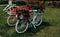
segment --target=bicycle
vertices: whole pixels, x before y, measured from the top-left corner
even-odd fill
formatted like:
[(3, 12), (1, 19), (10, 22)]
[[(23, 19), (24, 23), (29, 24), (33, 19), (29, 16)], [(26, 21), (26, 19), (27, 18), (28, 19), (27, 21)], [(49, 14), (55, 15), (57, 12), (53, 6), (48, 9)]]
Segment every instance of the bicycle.
[[(31, 20), (28, 20), (28, 21), (24, 21), (23, 18), (22, 18), (22, 20), (17, 20), (16, 26), (15, 26), (15, 29), (17, 33), (24, 33), (29, 28), (29, 25), (30, 27), (34, 27), (36, 29), (36, 26), (38, 26), (41, 25), (42, 22), (42, 15), (43, 13), (37, 13), (37, 10), (29, 10), (29, 11), (33, 11), (33, 16)], [(22, 30), (21, 31), (18, 28), (21, 27), (21, 29), (23, 28), (23, 30)], [(20, 19), (21, 17), (24, 17), (20, 15)], [(24, 26), (25, 28), (23, 28)], [(41, 17), (40, 17), (41, 16)], [(23, 26), (23, 27), (22, 26)]]
[[(32, 12), (33, 15), (32, 16), (30, 20), (28, 17), (26, 17), (24, 18), (24, 12), (23, 13), (21, 13), (21, 15), (19, 16), (19, 20), (17, 19), (18, 18), (18, 16), (15, 15), (13, 11), (14, 7), (16, 7), (16, 5), (15, 4), (12, 4), (12, 1), (10, 1), (9, 5), (7, 5), (7, 7), (5, 7), (3, 11), (7, 12), (9, 14), (9, 17), (7, 18), (7, 23), (9, 26), (15, 26), (15, 29), (17, 33), (24, 33), (29, 28), (29, 25), (30, 27), (34, 27), (36, 29), (36, 26), (40, 26), (42, 22), (42, 16), (43, 16), (43, 13), (41, 12), (40, 13), (38, 12), (39, 10), (36, 9), (28, 10), (28, 12)], [(12, 12), (10, 13), (10, 12)], [(11, 4), (10, 3), (11, 3)], [(25, 11), (25, 10), (24, 10)], [(28, 20), (27, 19), (28, 19)]]
[[(7, 24), (10, 26), (14, 26), (16, 22), (14, 21), (18, 19), (16, 18), (14, 13), (13, 10), (16, 5), (17, 4), (12, 4), (12, 0), (9, 0), (8, 5), (2, 10), (6, 12), (7, 12), (8, 16), (9, 15), (7, 19)], [(13, 18), (13, 22), (12, 20)], [(14, 20), (14, 18), (15, 18), (15, 19)], [(14, 24), (14, 22), (15, 22), (15, 23)]]

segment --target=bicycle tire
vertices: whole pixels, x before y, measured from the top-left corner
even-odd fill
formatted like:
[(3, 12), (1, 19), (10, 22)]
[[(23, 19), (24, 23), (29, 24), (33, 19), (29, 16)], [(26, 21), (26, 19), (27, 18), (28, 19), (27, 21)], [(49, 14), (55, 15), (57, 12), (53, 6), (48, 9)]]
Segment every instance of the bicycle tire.
[[(16, 22), (17, 22), (17, 18), (14, 16), (8, 16), (7, 20), (7, 24), (10, 26), (15, 26)], [(12, 20), (13, 20), (13, 21), (12, 22)]]
[[(24, 33), (28, 28), (28, 23), (26, 23), (23, 25), (21, 24), (20, 28), (21, 27), (23, 26), (26, 25), (25, 29), (24, 29), (21, 31), (18, 30), (18, 25), (20, 25), (19, 23), (19, 19), (16, 24), (15, 29), (17, 33)], [(21, 22), (21, 21), (20, 20), (20, 22)]]

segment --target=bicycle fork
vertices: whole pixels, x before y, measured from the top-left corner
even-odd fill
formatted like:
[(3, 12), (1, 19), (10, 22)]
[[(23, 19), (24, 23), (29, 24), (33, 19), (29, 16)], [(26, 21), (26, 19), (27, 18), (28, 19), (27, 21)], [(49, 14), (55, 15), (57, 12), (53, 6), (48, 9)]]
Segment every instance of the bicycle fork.
[(33, 18), (32, 22), (31, 22), (34, 28), (36, 29), (35, 22), (35, 20), (37, 16), (36, 14)]

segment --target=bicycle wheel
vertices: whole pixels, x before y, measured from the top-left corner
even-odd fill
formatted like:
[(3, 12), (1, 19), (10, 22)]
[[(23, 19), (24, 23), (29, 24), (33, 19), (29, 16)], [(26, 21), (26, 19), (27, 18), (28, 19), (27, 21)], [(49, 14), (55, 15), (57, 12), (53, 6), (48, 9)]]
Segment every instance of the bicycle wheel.
[(28, 23), (27, 23), (23, 21), (18, 20), (16, 24), (15, 29), (17, 33), (24, 33), (28, 28)]
[(14, 26), (16, 24), (17, 20), (18, 19), (14, 16), (8, 16), (7, 20), (7, 24), (10, 26)]
[(40, 26), (42, 22), (42, 17), (40, 20), (39, 18), (39, 21), (36, 21), (38, 22), (34, 25), (39, 26)]
[(40, 14), (38, 14), (35, 20), (35, 24), (36, 26), (40, 26), (42, 22), (42, 15)]

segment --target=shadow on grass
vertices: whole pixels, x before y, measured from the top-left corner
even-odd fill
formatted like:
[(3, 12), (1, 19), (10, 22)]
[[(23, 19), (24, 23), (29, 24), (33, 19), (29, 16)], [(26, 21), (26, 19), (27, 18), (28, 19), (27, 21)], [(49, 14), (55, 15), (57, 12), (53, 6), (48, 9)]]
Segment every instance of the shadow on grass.
[[(17, 36), (17, 35), (23, 37), (23, 35), (28, 36), (35, 36), (35, 33), (39, 32), (40, 30), (45, 28), (46, 27), (50, 26), (52, 25), (48, 22), (42, 22), (42, 24), (35, 29), (33, 27), (28, 29), (25, 33), (21, 34), (19, 34), (15, 32), (14, 34)], [(14, 35), (13, 37), (15, 37)]]
[(36, 33), (40, 31), (42, 29), (43, 29), (48, 26), (50, 26), (52, 25), (48, 22), (41, 22), (43, 23), (39, 26), (35, 28), (37, 29), (32, 28), (34, 27), (28, 29), (26, 32), (27, 33)]
[[(34, 33), (32, 34), (39, 32), (40, 30), (45, 28), (46, 27), (50, 26), (52, 25), (48, 22), (43, 21), (41, 25), (35, 28), (37, 29), (34, 29), (34, 27), (30, 28), (24, 33), (22, 34), (30, 33)], [(15, 25), (14, 27), (10, 27), (8, 24), (4, 24), (6, 25), (2, 28), (5, 29), (7, 31), (12, 28), (15, 28)], [(16, 31), (15, 30), (15, 32), (16, 32)]]
[[(2, 36), (6, 37), (19, 37), (19, 36), (23, 37), (23, 35), (28, 36), (26, 35), (30, 36), (31, 34), (31, 36), (36, 35), (34, 34), (40, 31), (40, 30), (45, 28), (46, 27), (50, 26), (52, 25), (48, 22), (42, 22), (42, 24), (35, 29), (33, 27), (28, 29), (25, 33), (21, 34), (19, 34), (15, 31), (11, 34), (7, 34), (7, 33)], [(6, 32), (7, 31), (12, 28), (13, 27), (11, 27), (6, 24), (5, 23), (5, 27), (2, 28), (5, 28)], [(11, 36), (9, 36), (9, 35), (10, 35)]]

